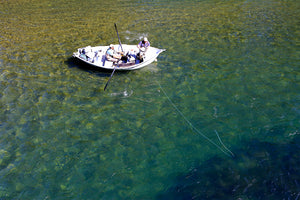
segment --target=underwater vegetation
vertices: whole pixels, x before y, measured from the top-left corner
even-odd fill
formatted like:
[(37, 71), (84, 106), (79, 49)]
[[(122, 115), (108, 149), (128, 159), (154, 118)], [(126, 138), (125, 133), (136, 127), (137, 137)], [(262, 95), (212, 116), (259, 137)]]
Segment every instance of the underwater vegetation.
[(234, 150), (236, 157), (232, 159), (216, 157), (210, 159), (195, 168), (191, 169), (189, 173), (181, 175), (175, 178), (174, 185), (167, 190), (167, 192), (159, 194), (156, 199), (172, 199), (177, 200), (200, 199), (233, 199), (246, 200), (255, 199), (259, 200), (270, 199), (300, 199), (300, 162), (299, 158), (300, 150), (300, 137), (298, 134), (290, 143), (284, 144), (276, 144), (268, 142), (260, 142), (256, 140), (243, 142), (242, 148)]

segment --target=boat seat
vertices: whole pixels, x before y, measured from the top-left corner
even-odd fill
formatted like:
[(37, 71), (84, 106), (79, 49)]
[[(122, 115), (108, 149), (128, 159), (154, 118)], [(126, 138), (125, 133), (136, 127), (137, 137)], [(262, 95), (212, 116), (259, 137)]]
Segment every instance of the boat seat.
[(101, 61), (103, 64), (104, 67), (106, 59), (105, 53), (104, 55), (102, 55)]

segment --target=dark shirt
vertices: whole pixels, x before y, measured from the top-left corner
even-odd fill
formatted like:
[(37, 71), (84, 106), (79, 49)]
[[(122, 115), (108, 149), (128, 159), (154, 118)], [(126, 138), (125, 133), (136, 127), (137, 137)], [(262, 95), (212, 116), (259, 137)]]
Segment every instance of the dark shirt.
[(140, 41), (139, 46), (141, 47), (145, 47), (146, 48), (150, 47), (150, 42), (149, 41), (145, 42), (146, 41)]

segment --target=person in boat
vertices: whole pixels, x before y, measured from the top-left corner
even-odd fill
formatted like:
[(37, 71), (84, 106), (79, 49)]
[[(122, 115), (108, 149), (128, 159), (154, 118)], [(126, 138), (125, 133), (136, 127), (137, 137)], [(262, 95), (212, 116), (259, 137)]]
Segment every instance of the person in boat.
[(150, 47), (150, 43), (147, 38), (148, 37), (144, 37), (144, 39), (143, 40), (139, 42), (138, 46), (137, 46), (140, 51), (146, 52), (149, 47)]
[(136, 50), (135, 52), (132, 48), (127, 54), (128, 60), (130, 62), (135, 62), (136, 58)]
[(139, 43), (137, 46), (139, 50), (138, 57), (140, 60), (142, 62), (146, 52), (150, 46), (150, 42), (148, 41), (147, 37), (143, 37), (145, 38), (141, 41)]
[(108, 61), (117, 62), (121, 59), (122, 56), (117, 52), (114, 50), (114, 46), (111, 44), (107, 50), (106, 53), (106, 58)]

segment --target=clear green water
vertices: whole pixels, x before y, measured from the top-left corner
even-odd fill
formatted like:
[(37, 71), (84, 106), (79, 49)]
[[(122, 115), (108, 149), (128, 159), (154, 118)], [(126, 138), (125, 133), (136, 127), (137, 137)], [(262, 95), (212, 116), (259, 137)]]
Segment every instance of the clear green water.
[[(296, 0), (236, 1), (169, 1), (165, 0), (145, 1), (77, 1), (17, 0), (9, 1), (1, 0), (0, 5), (0, 161), (0, 199), (190, 199), (300, 199), (299, 153), (300, 131), (299, 43), (299, 4)], [(126, 73), (115, 73), (106, 92), (102, 91), (111, 73), (84, 68), (69, 58), (77, 48), (89, 45), (105, 45), (118, 42), (113, 23), (117, 23), (122, 43), (136, 44), (143, 35), (149, 38), (153, 46), (168, 49), (159, 56), (158, 61), (143, 69)], [(218, 139), (216, 131), (225, 145), (235, 154), (233, 158), (225, 154), (200, 135), (203, 134), (225, 150)], [(174, 104), (201, 134), (194, 131), (172, 105), (164, 94), (159, 83)]]

